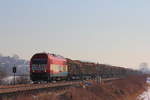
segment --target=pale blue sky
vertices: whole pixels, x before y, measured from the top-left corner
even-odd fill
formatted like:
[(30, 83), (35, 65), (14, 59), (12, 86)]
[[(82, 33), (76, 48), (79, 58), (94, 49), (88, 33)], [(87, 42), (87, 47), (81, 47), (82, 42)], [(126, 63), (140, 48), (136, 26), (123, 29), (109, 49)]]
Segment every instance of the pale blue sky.
[(41, 52), (50, 52), (55, 53), (74, 59), (86, 60), (114, 65), (121, 66), (136, 68), (142, 62), (146, 62), (150, 64), (150, 12), (150, 1), (148, 0), (0, 0), (0, 53), (7, 55), (18, 54), (22, 58), (29, 59), (34, 53)]

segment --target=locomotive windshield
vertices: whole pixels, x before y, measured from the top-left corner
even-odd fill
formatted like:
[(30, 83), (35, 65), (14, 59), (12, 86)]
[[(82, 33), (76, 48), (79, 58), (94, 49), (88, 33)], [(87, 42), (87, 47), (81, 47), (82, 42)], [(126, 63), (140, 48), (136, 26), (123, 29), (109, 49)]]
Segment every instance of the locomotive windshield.
[(35, 59), (33, 59), (32, 62), (32, 67), (31, 67), (33, 71), (46, 71), (46, 69), (47, 59), (37, 58)]
[(47, 64), (47, 59), (33, 59), (32, 62), (32, 64)]

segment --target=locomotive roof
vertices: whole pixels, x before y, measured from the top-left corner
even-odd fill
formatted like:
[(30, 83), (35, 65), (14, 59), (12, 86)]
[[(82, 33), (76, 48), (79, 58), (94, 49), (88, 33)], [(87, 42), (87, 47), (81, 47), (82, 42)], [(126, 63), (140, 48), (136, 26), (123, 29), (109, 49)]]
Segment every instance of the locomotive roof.
[(63, 56), (51, 53), (42, 52), (40, 53), (36, 53), (35, 55), (41, 54), (50, 55), (57, 58), (65, 59)]

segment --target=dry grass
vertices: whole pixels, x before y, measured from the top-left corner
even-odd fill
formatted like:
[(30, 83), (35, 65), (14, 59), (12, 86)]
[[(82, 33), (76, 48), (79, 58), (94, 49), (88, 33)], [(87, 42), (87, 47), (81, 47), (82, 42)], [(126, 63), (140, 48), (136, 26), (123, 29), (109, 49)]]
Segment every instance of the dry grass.
[(34, 95), (22, 96), (17, 96), (16, 98), (6, 99), (3, 100), (135, 100), (136, 96), (140, 93), (145, 90), (145, 77), (143, 76), (132, 76), (127, 78), (114, 81), (108, 83), (98, 84), (95, 82), (92, 83), (92, 85), (85, 88), (80, 87), (76, 88), (70, 88), (70, 89), (53, 93), (49, 92), (50, 93), (42, 93)]
[(105, 84), (100, 85), (95, 83), (90, 87), (84, 88), (73, 88), (67, 91), (65, 94), (61, 95), (59, 100), (134, 100), (138, 94), (145, 90), (145, 77), (139, 76), (132, 76), (134, 77), (129, 77), (125, 79), (118, 80)]

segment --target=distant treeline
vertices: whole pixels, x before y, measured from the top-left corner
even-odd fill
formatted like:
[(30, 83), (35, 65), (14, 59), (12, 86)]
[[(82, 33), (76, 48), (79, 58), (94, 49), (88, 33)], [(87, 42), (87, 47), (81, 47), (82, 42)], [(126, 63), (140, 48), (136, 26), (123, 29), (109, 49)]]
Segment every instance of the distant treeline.
[(16, 75), (28, 75), (29, 73), (29, 61), (22, 59), (20, 59), (18, 55), (14, 54), (16, 55), (10, 56), (3, 56), (1, 53), (0, 56), (0, 78), (2, 78), (6, 76), (9, 76), (13, 75), (12, 71), (12, 67), (15, 65), (17, 67), (17, 71)]

